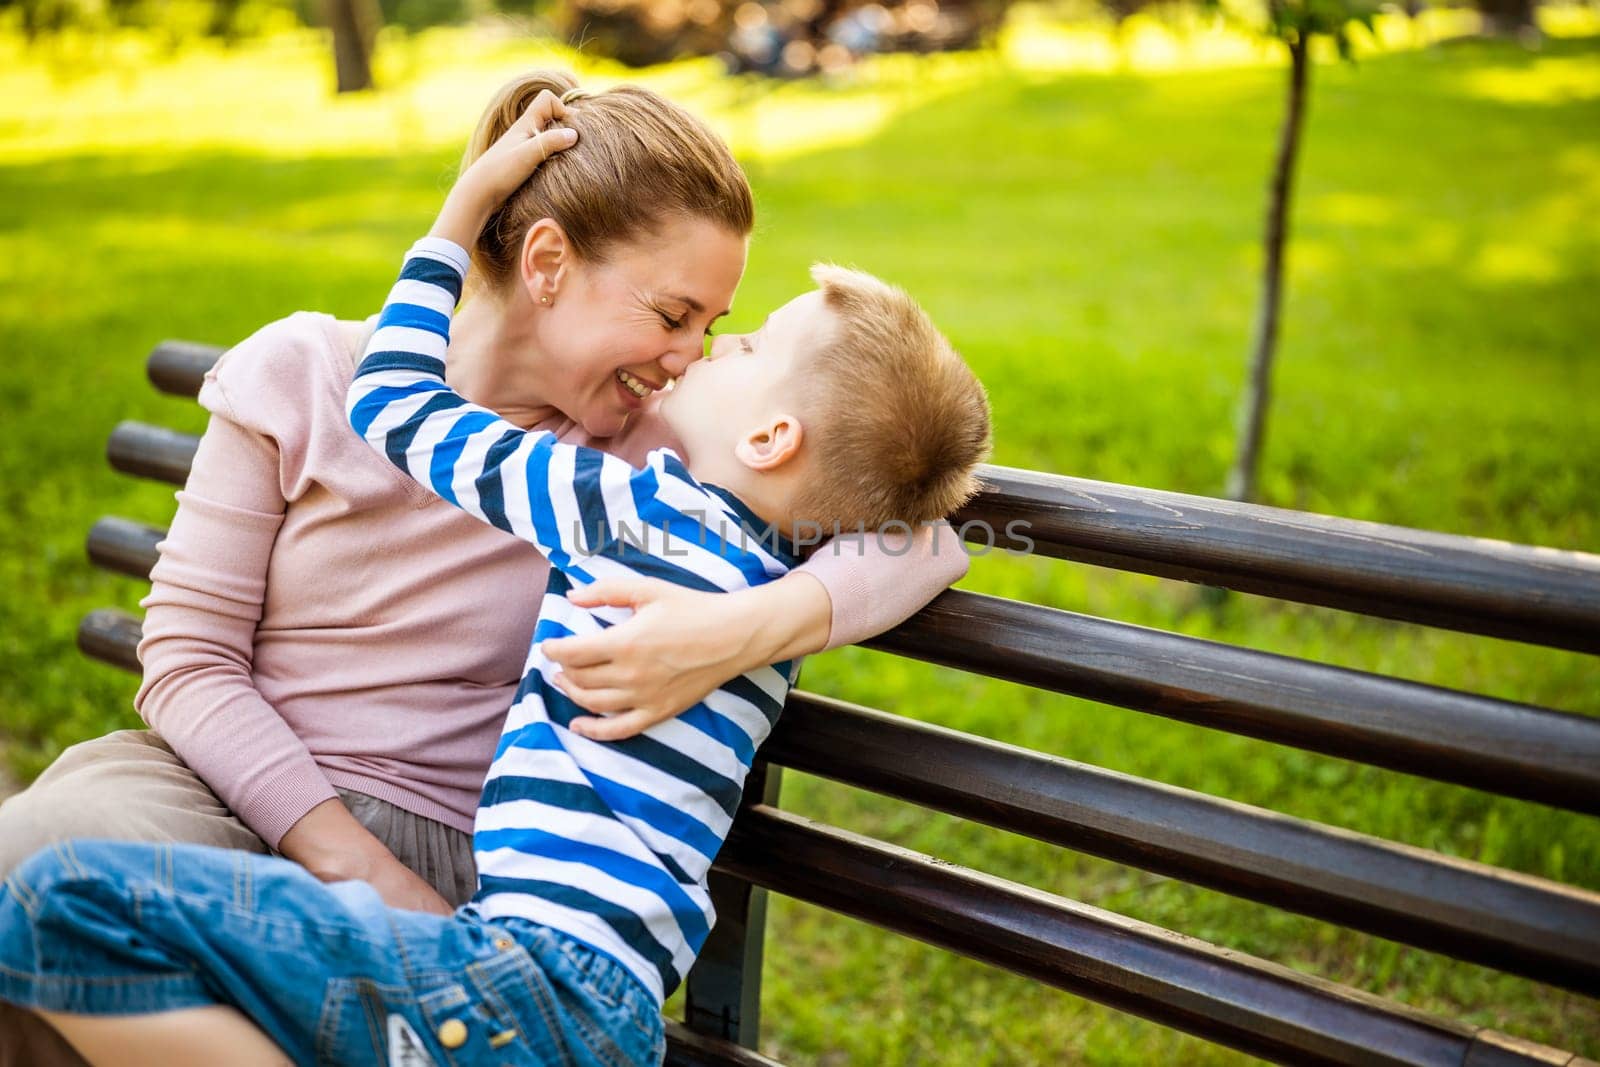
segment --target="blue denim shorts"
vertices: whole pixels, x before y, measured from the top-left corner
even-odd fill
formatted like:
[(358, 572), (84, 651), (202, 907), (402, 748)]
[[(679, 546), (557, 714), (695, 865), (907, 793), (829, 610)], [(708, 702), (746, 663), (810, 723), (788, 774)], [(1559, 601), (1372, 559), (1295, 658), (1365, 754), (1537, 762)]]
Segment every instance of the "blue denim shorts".
[(136, 1014), (215, 1004), (233, 1005), (253, 1020), (298, 1064), (573, 1065), (616, 1067), (662, 1063), (665, 1047), (662, 1018), (652, 995), (614, 959), (546, 926), (516, 920), (485, 922), (466, 907), (447, 917), (388, 908), (365, 882), (324, 884), (291, 861), (204, 846), (78, 841), (60, 843), (33, 856), (0, 887), (0, 998), (31, 1008), (90, 1014)]

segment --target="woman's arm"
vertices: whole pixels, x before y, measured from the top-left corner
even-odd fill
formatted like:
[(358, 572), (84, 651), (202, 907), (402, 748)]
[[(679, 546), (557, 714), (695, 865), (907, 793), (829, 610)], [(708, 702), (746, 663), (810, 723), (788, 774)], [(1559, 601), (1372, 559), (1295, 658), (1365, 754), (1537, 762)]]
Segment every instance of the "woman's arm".
[[(145, 675), (135, 703), (140, 713), (236, 816), (265, 842), (329, 881), (360, 877), (373, 883), (393, 906), (448, 912), (448, 905), (351, 816), (301, 740), (257, 690), (251, 674), (255, 637), (266, 593), (270, 556), (287, 507), (278, 441), (234, 408), (225, 378), (239, 377), (233, 392), (243, 399), (262, 396), (255, 375), (291, 382), (307, 376), (300, 355), (286, 355), (295, 343), (292, 327), (274, 323), (238, 346), (202, 390), (202, 401), (213, 411), (152, 578), (139, 653)], [(279, 434), (298, 432), (288, 425)]]
[(970, 559), (958, 534), (947, 522), (922, 527), (909, 537), (897, 532), (837, 537), (822, 543), (812, 556), (796, 573), (809, 575), (826, 588), (830, 602), (829, 629), (822, 651), (857, 643), (897, 626), (967, 574)]
[(265, 598), (269, 560), (286, 505), (279, 489), (279, 468), (274, 443), (228, 419), (214, 416), (201, 440), (186, 488), (178, 494), (178, 510), (152, 573), (139, 656), (145, 673), (134, 703), (142, 716), (247, 826), (273, 848), (299, 817), (336, 794), (301, 740), (255, 688), (251, 674), (255, 634)]
[[(776, 582), (730, 594), (702, 593), (648, 579), (604, 581), (570, 591), (567, 598), (581, 607), (612, 606), (633, 608), (633, 617), (599, 634), (545, 641), (543, 651), (563, 669), (554, 682), (577, 703), (603, 716), (642, 708), (652, 718), (666, 717), (694, 704), (729, 679), (754, 668), (859, 641), (898, 625), (967, 572), (968, 558), (954, 530), (944, 523), (922, 529), (909, 539), (897, 534), (841, 538), (837, 553), (827, 541), (807, 563)], [(600, 723), (586, 730), (586, 736), (602, 741), (628, 735), (626, 730)]]

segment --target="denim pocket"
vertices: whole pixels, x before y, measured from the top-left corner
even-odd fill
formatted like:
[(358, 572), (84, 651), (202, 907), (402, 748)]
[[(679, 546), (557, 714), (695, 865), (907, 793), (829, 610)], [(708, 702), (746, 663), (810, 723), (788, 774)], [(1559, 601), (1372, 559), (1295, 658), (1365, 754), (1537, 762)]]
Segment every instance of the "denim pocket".
[(592, 1056), (609, 1067), (633, 1067), (638, 1064), (659, 1062), (660, 1057), (655, 1046), (660, 1038), (661, 1025), (654, 1001), (618, 963), (572, 939), (556, 934), (554, 939), (561, 955), (570, 968), (566, 979), (580, 991), (581, 999), (568, 1005), (575, 1031)]
[(418, 1003), (422, 1023), (428, 1031), (428, 1045), (437, 1044), (442, 1057), (440, 1065), (526, 1062), (526, 1049), (522, 1045), (522, 1034), (515, 1021), (504, 1016), (485, 1002), (480, 992), (459, 984), (451, 984), (420, 997)]
[(578, 1066), (585, 1061), (575, 1059), (569, 1043), (571, 1015), (563, 998), (558, 998), (543, 972), (525, 948), (508, 936), (494, 939), (494, 955), (468, 964), (460, 974), (460, 983), (421, 998), (423, 1013), (436, 1034), (457, 1019), (456, 1036), (467, 1039), (449, 1055), (451, 1063), (470, 1064), (480, 1063)]
[(355, 1063), (385, 1064), (390, 1062), (386, 1048), (387, 1016), (397, 1012), (415, 1017), (415, 999), (407, 986), (383, 984), (364, 978), (333, 978), (326, 985), (315, 1040), (316, 1067), (334, 1067)]

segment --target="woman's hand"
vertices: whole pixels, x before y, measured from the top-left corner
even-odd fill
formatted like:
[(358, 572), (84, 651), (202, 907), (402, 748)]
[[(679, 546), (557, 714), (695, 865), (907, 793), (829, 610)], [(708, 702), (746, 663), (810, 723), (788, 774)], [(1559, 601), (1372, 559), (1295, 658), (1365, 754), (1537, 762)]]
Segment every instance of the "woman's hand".
[(547, 90), (540, 92), (520, 118), (499, 139), (470, 164), (454, 184), (429, 234), (471, 248), (488, 219), (551, 155), (577, 143), (577, 131), (566, 127), (545, 128), (566, 116), (566, 108), (555, 94)]
[(382, 854), (374, 853), (366, 858), (364, 872), (339, 879), (322, 879), (326, 881), (358, 879), (366, 882), (374, 888), (386, 905), (393, 908), (444, 915), (452, 914), (454, 909), (429, 883), (412, 871), (385, 848)]
[(282, 855), (299, 863), (322, 882), (360, 880), (372, 885), (388, 907), (447, 915), (455, 910), (430, 884), (409, 869), (335, 797), (315, 805), (284, 834), (277, 848)]
[(579, 607), (615, 606), (633, 608), (633, 617), (598, 634), (546, 640), (540, 648), (562, 669), (553, 679), (559, 689), (595, 716), (574, 718), (569, 729), (592, 740), (609, 741), (630, 737), (692, 706), (728, 680), (751, 669), (814, 652), (827, 644), (833, 606), (822, 583), (805, 574), (792, 574), (776, 582), (732, 593), (714, 593), (691, 590), (655, 579), (611, 580), (573, 589), (567, 598)]

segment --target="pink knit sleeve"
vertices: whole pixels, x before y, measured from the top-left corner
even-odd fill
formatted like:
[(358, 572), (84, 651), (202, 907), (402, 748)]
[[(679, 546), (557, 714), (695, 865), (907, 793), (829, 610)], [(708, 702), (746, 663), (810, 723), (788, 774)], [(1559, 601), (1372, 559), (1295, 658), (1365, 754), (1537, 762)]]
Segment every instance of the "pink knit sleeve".
[[(903, 622), (967, 573), (970, 562), (959, 535), (945, 522), (919, 528), (910, 536), (894, 532), (864, 536), (847, 534), (826, 541), (793, 573), (810, 575), (824, 586), (832, 605), (829, 639), (824, 651), (863, 641)], [(635, 463), (651, 449), (663, 446), (682, 448), (653, 408), (631, 419), (623, 434), (608, 440), (592, 440), (588, 443)]]
[(911, 536), (893, 532), (861, 536), (848, 534), (825, 541), (795, 573), (810, 574), (826, 587), (832, 604), (831, 631), (824, 651), (862, 641), (900, 624), (967, 573), (969, 560), (960, 538), (946, 522), (920, 528)]
[[(275, 849), (280, 839), (312, 806), (337, 795), (304, 744), (254, 687), (251, 672), (256, 628), (261, 616), (271, 552), (286, 509), (279, 439), (261, 430), (259, 410), (242, 417), (233, 406), (293, 409), (279, 394), (300, 377), (283, 365), (316, 353), (293, 353), (306, 329), (288, 320), (267, 327), (229, 352), (207, 379), (200, 400), (212, 413), (152, 578), (139, 654), (144, 677), (135, 702), (140, 714), (250, 829)], [(280, 420), (279, 437), (295, 433), (293, 417)]]

